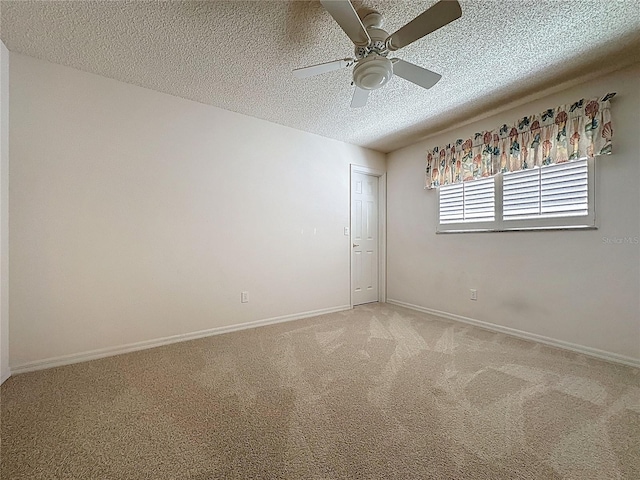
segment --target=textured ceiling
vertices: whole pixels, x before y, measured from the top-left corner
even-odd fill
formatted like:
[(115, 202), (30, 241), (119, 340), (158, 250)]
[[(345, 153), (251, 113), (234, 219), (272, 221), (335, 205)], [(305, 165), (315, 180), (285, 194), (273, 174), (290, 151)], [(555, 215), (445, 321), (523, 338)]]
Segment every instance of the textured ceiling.
[[(608, 70), (640, 61), (640, 4), (638, 0), (517, 0), (487, 1), (461, 0), (462, 18), (397, 52), (396, 56), (443, 74), (442, 80), (429, 91), (396, 77), (380, 90), (373, 92), (365, 108), (351, 109), (351, 68), (305, 79), (296, 79), (290, 72), (295, 68), (354, 55), (351, 42), (318, 1), (189, 2), (105, 1), (4, 1), (0, 2), (0, 36), (9, 50), (322, 135), (387, 152), (411, 143), (466, 116), (473, 116), (596, 69)], [(374, 8), (383, 14), (385, 30), (392, 32), (434, 4), (435, 0), (413, 1), (362, 0), (353, 3), (359, 9)]]

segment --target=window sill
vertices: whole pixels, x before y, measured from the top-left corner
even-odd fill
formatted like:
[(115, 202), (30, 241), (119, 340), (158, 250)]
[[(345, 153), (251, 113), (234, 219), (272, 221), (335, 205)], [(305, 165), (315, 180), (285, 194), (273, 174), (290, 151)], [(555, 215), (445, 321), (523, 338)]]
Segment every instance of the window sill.
[(536, 227), (517, 227), (505, 229), (464, 229), (450, 230), (436, 231), (436, 235), (445, 234), (475, 233), (487, 233), (510, 232), (521, 232), (544, 231), (559, 231), (582, 230), (597, 230), (599, 227), (586, 225), (578, 225), (574, 226), (566, 226), (554, 227), (550, 226)]

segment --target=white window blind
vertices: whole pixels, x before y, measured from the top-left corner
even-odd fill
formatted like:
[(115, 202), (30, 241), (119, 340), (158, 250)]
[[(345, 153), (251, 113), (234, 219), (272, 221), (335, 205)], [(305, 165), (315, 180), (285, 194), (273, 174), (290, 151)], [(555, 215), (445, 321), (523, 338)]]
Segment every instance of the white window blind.
[(465, 220), (477, 222), (484, 221), (493, 221), (495, 217), (495, 182), (493, 178), (483, 179), (464, 183), (464, 212)]
[(586, 160), (569, 163), (554, 165), (541, 169), (541, 217), (563, 217), (589, 215), (589, 196), (588, 165)]
[(440, 196), (439, 211), (441, 224), (465, 222), (480, 222), (493, 221), (495, 218), (495, 183), (493, 178), (487, 178), (474, 181), (444, 186), (440, 188)]
[(464, 221), (464, 190), (463, 192), (464, 183), (459, 183), (457, 184), (449, 185), (440, 187), (439, 217), (441, 224), (451, 223), (455, 223)]
[(503, 219), (506, 221), (522, 219), (579, 216), (588, 215), (589, 209), (588, 195), (589, 191), (587, 160), (565, 163), (522, 171), (503, 174)]

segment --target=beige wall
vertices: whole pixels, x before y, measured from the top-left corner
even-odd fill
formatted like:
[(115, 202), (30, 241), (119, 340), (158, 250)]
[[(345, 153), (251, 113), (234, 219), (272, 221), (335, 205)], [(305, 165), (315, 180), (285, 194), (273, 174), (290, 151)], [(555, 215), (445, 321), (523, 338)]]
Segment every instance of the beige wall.
[(8, 269), (9, 265), (8, 250), (8, 185), (9, 145), (8, 141), (9, 131), (9, 53), (4, 44), (0, 41), (0, 384), (10, 376), (9, 363), (9, 320), (8, 297)]
[[(343, 235), (343, 228), (349, 225), (349, 163), (355, 163), (385, 170), (385, 155), (369, 150), (17, 54), (12, 54), (11, 83), (10, 300), (11, 368), (34, 361), (263, 319), (349, 305), (349, 238)], [(240, 292), (249, 291), (249, 304), (240, 304)]]
[[(391, 153), (388, 158), (388, 298), (421, 307), (461, 316), (612, 353), (633, 359), (640, 360), (640, 245), (635, 243), (640, 236), (640, 150), (638, 146), (640, 131), (640, 65), (632, 67), (549, 96), (484, 120), (437, 135), (420, 143)], [(594, 231), (578, 231), (490, 233), (435, 235), (437, 191), (423, 191), (423, 174), (427, 149), (515, 120), (524, 115), (587, 97), (596, 96), (613, 91), (619, 94), (612, 102), (612, 114), (615, 132), (614, 155), (599, 159), (596, 193), (596, 212), (599, 229)], [(469, 300), (469, 288), (477, 288), (478, 301)], [(625, 238), (631, 238), (632, 243), (611, 243)]]

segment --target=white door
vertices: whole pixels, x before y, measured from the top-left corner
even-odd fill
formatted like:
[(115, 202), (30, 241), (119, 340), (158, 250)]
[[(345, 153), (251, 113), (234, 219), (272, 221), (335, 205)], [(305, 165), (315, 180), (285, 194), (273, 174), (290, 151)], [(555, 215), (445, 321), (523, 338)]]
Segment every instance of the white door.
[(353, 306), (378, 301), (378, 254), (379, 235), (378, 228), (378, 177), (361, 173), (352, 172), (351, 183), (351, 235), (352, 243), (351, 266), (351, 276), (352, 298)]

